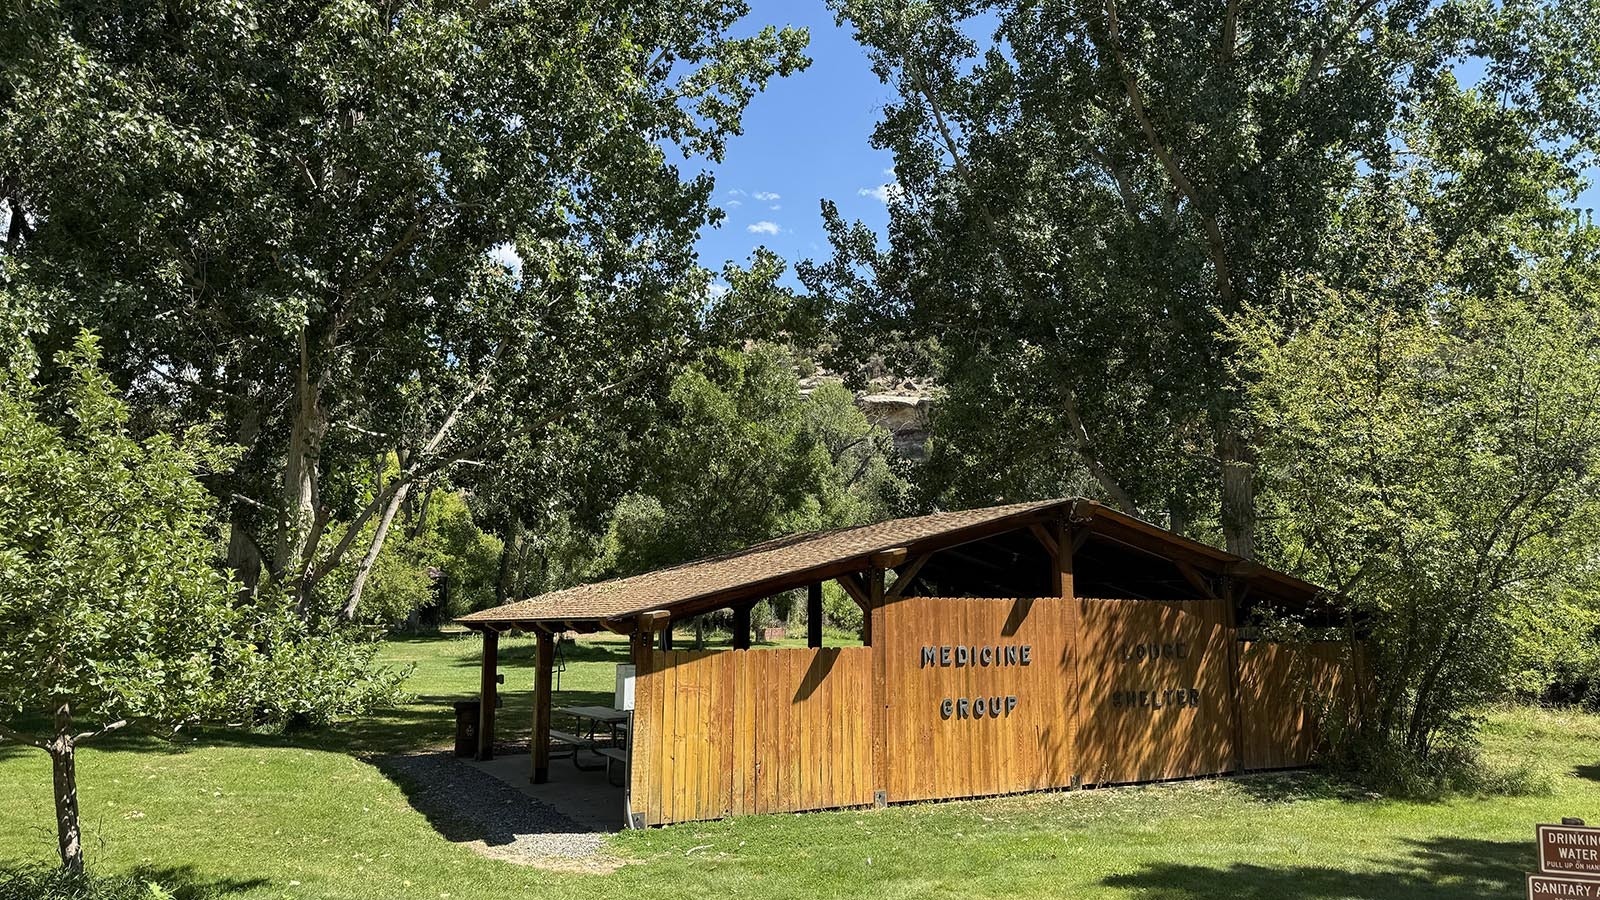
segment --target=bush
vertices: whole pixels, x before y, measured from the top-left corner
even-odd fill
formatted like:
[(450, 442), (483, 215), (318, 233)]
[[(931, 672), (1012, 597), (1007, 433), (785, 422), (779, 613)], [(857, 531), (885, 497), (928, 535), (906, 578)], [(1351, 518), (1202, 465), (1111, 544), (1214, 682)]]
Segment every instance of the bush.
[(172, 900), (174, 895), (141, 875), (97, 877), (86, 873), (72, 873), (60, 868), (36, 868), (0, 870), (0, 900)]
[(1508, 768), (1496, 768), (1482, 758), (1475, 737), (1475, 727), (1463, 727), (1436, 745), (1427, 757), (1419, 758), (1402, 746), (1378, 746), (1368, 742), (1334, 742), (1327, 763), (1332, 772), (1372, 791), (1390, 797), (1421, 800), (1437, 800), (1452, 795), (1517, 797), (1550, 795), (1554, 788), (1550, 775), (1525, 764)]
[(823, 602), (825, 623), (843, 631), (858, 632), (863, 624), (863, 613), (859, 605), (836, 583), (831, 581), (824, 584)]

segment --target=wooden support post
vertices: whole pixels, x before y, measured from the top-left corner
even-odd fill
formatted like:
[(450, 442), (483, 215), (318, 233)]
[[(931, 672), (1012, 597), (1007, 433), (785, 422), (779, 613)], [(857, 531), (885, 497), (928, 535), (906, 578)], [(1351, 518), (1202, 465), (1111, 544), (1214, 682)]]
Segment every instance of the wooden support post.
[(1074, 578), (1074, 555), (1080, 543), (1070, 527), (1064, 521), (1059, 524), (1056, 559), (1056, 588), (1060, 597), (1064, 599), (1076, 599)]
[[(872, 735), (871, 748), (875, 806), (886, 806), (890, 799), (888, 792), (891, 762), (887, 745), (889, 725), (889, 698), (887, 680), (887, 647), (872, 645)], [(874, 569), (868, 575), (869, 608), (865, 617), (869, 646), (872, 634), (886, 635), (885, 575), (881, 569)]]
[(821, 648), (823, 644), (823, 591), (821, 582), (809, 584), (807, 595), (807, 646), (811, 648)]
[(1081, 544), (1080, 537), (1064, 517), (1055, 523), (1055, 568), (1053, 586), (1063, 603), (1067, 604), (1071, 624), (1068, 638), (1071, 656), (1072, 692), (1075, 696), (1072, 707), (1073, 723), (1070, 756), (1074, 770), (1068, 785), (1073, 789), (1080, 788), (1082, 781), (1081, 752), (1078, 737), (1082, 732), (1084, 716), (1082, 706), (1085, 701), (1081, 673), (1083, 604), (1077, 599), (1074, 572), (1075, 552)]
[(652, 752), (657, 719), (658, 701), (655, 696), (654, 654), (650, 634), (642, 631), (630, 639), (632, 661), (635, 669), (634, 706), (629, 722), (627, 790), (625, 794), (625, 811), (629, 828), (643, 828), (650, 824), (651, 796), (657, 790), (651, 780), (658, 762)]
[(1241, 666), (1240, 646), (1236, 605), (1239, 597), (1237, 584), (1232, 577), (1224, 576), (1222, 583), (1222, 601), (1225, 607), (1225, 627), (1227, 642), (1227, 657), (1229, 702), (1231, 718), (1232, 769), (1236, 773), (1242, 773), (1245, 769), (1244, 711), (1242, 707)]
[(733, 608), (733, 649), (749, 650), (751, 643), (751, 605), (745, 604)]
[(554, 666), (554, 639), (549, 633), (541, 631), (537, 634), (533, 730), (531, 739), (532, 772), (531, 779), (534, 784), (545, 784), (549, 779), (550, 741), (553, 672)]
[(670, 623), (660, 632), (660, 649), (664, 651), (671, 651), (673, 648), (673, 631)]
[(498, 676), (497, 670), (498, 632), (486, 629), (482, 634), (482, 656), (480, 686), (480, 717), (476, 760), (485, 761), (493, 758), (494, 731)]

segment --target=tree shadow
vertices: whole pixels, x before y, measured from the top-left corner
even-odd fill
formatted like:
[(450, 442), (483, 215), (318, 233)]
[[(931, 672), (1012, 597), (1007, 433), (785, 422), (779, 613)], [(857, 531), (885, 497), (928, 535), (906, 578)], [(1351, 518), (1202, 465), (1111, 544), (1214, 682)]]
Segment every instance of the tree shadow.
[(1576, 777), (1586, 780), (1600, 782), (1600, 763), (1595, 764), (1575, 766), (1572, 770), (1572, 774)]
[(1401, 857), (1375, 859), (1371, 871), (1350, 871), (1318, 866), (1272, 866), (1241, 863), (1220, 867), (1163, 863), (1149, 864), (1140, 872), (1110, 876), (1101, 881), (1105, 886), (1134, 890), (1141, 896), (1174, 900), (1234, 900), (1238, 898), (1294, 898), (1304, 900), (1415, 898), (1422, 900), (1496, 900), (1519, 895), (1525, 871), (1532, 863), (1532, 841), (1494, 841), (1449, 837), (1404, 841), (1409, 850)]
[[(212, 900), (250, 892), (271, 885), (270, 881), (263, 878), (216, 878), (203, 875), (192, 865), (177, 866), (140, 866), (126, 873), (107, 874), (91, 867), (89, 877), (95, 885), (105, 880), (116, 884), (126, 879), (139, 883), (158, 885), (164, 892), (158, 896), (171, 896), (176, 900)], [(74, 879), (67, 886), (62, 884), (63, 876), (52, 863), (41, 863), (35, 866), (14, 867), (0, 864), (0, 895), (21, 897), (20, 890), (44, 890), (52, 897), (79, 897), (83, 886)], [(118, 896), (132, 896), (113, 890)]]
[(173, 867), (142, 868), (134, 872), (135, 876), (157, 884), (172, 894), (175, 900), (210, 900), (250, 892), (270, 885), (270, 881), (263, 878), (217, 878), (203, 876), (193, 865)]
[(1369, 803), (1382, 799), (1380, 795), (1373, 793), (1359, 785), (1315, 768), (1258, 772), (1230, 777), (1228, 781), (1254, 800), (1266, 803), (1291, 803), (1309, 800), (1336, 800), (1348, 803)]

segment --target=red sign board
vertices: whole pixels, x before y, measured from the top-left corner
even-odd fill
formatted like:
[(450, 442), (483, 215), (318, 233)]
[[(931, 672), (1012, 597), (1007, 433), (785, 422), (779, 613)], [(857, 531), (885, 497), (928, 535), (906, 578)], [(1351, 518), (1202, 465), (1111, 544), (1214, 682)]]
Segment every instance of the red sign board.
[(1529, 874), (1527, 878), (1527, 897), (1531, 900), (1600, 900), (1600, 881), (1580, 876)]
[[(1600, 875), (1600, 828), (1563, 825), (1538, 825), (1537, 833), (1540, 872), (1545, 874), (1590, 875)], [(1568, 896), (1600, 896), (1572, 894)], [(1556, 893), (1547, 896), (1561, 896)]]

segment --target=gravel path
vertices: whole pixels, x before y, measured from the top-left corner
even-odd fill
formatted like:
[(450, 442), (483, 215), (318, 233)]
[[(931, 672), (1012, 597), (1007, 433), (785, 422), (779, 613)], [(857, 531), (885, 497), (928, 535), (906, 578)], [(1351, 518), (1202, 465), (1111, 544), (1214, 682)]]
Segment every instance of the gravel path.
[(553, 808), (460, 761), (446, 751), (376, 757), (373, 763), (402, 786), (411, 804), (427, 817), (431, 825), (449, 840), (472, 844), (485, 855), (517, 862), (546, 865), (555, 860), (577, 860), (589, 858), (602, 869), (615, 867), (598, 854), (605, 834), (582, 826)]

